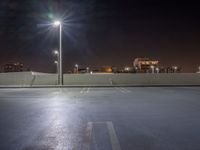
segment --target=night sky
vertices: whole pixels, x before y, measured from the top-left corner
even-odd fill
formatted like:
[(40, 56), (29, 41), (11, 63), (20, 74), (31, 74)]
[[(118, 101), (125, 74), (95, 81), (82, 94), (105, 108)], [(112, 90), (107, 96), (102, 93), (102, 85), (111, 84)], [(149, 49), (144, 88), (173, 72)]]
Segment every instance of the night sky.
[(58, 29), (48, 24), (57, 18), (61, 18), (65, 24), (63, 34), (63, 68), (65, 72), (73, 67), (76, 63), (83, 67), (118, 66), (116, 67), (131, 66), (134, 58), (139, 57), (147, 57), (159, 60), (162, 65), (166, 66), (175, 65), (182, 66), (184, 72), (194, 72), (200, 64), (200, 14), (199, 5), (193, 1), (183, 2), (185, 1), (178, 2), (167, 0), (80, 0), (0, 0), (0, 42), (1, 46), (0, 63), (2, 65), (9, 62), (14, 62), (18, 61), (23, 63), (27, 67), (34, 71), (53, 72), (56, 70), (54, 63), (55, 58), (51, 51), (58, 48)]

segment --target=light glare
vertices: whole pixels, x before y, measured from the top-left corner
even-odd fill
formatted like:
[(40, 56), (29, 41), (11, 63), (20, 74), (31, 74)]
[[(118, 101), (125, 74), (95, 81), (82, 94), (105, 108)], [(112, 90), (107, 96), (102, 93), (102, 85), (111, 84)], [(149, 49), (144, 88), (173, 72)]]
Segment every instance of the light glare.
[(59, 52), (56, 50), (54, 52), (55, 55), (58, 55)]
[(58, 26), (62, 23), (59, 21), (55, 21), (54, 24), (54, 26)]

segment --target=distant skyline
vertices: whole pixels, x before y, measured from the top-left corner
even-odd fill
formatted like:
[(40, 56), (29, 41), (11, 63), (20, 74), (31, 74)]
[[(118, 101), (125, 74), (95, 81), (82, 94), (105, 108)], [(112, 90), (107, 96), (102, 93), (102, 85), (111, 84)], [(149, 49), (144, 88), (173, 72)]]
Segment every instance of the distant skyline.
[(21, 62), (34, 71), (49, 72), (55, 71), (55, 67), (54, 62), (55, 58), (52, 53), (53, 50), (58, 48), (58, 40), (57, 29), (44, 25), (52, 21), (61, 16), (65, 23), (63, 38), (63, 66), (64, 71), (70, 70), (76, 64), (85, 67), (115, 66), (120, 67), (132, 65), (132, 61), (137, 57), (147, 57), (159, 60), (162, 66), (171, 66), (173, 65), (182, 66), (184, 72), (193, 72), (197, 71), (200, 64), (200, 15), (199, 6), (196, 1), (183, 2), (185, 1), (145, 0), (83, 0), (47, 0), (43, 1), (39, 0), (2, 0), (0, 3), (0, 41), (1, 47), (0, 64), (11, 62)]

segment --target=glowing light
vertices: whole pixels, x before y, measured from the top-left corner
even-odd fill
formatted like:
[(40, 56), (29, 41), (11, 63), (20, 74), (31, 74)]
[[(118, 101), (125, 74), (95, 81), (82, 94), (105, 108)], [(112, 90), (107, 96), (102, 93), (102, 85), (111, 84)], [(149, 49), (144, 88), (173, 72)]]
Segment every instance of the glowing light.
[(179, 68), (177, 66), (173, 66), (174, 70), (177, 70)]
[(124, 70), (126, 71), (130, 71), (130, 68), (129, 67), (125, 67)]
[(54, 50), (54, 54), (57, 55), (60, 53), (56, 50)]
[(159, 73), (160, 70), (157, 66), (156, 68), (156, 72)]
[(78, 64), (75, 64), (75, 67), (78, 68)]
[(149, 67), (152, 69), (156, 68), (152, 65)]
[(55, 21), (54, 24), (54, 26), (58, 26), (62, 24), (61, 23), (60, 21)]

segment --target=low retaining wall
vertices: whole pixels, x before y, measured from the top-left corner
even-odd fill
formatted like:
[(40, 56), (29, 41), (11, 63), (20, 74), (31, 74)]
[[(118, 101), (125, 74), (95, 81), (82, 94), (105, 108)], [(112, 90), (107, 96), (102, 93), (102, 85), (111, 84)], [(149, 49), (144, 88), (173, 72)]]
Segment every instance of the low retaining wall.
[[(63, 75), (64, 85), (67, 86), (144, 86), (165, 85), (200, 85), (200, 74), (196, 73), (175, 73), (171, 74), (65, 74)], [(22, 87), (47, 86), (45, 85), (52, 86), (56, 86), (57, 84), (58, 78), (57, 74), (36, 73), (30, 72), (17, 72), (15, 73), (0, 73), (0, 86), (3, 87), (13, 86)]]

